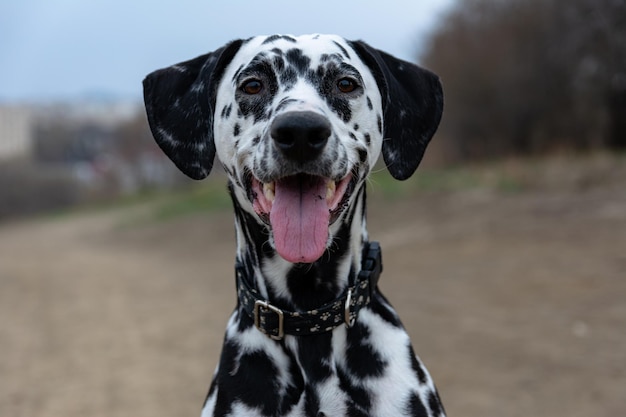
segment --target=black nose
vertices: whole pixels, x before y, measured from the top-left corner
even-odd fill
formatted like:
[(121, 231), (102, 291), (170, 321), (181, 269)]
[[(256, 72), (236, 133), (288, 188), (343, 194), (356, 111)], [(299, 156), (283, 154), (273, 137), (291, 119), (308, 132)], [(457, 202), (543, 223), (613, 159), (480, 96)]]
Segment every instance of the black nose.
[(276, 145), (286, 157), (297, 162), (306, 162), (314, 159), (321, 153), (327, 142), (331, 134), (331, 127), (329, 122), (323, 115), (308, 111), (301, 111), (297, 112), (293, 111), (282, 114), (276, 117), (272, 123), (270, 133)]

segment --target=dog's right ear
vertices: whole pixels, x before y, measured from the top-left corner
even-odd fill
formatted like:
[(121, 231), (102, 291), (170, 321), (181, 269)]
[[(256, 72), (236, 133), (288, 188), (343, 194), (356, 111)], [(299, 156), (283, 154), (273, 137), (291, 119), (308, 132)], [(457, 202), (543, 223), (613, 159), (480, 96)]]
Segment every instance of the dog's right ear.
[(215, 51), (175, 65), (152, 72), (143, 80), (144, 100), (149, 126), (158, 145), (183, 173), (194, 179), (203, 179), (210, 173), (215, 155), (215, 146), (213, 138), (213, 121), (217, 89), (225, 69), (239, 49), (243, 41), (238, 39)]
[(383, 158), (391, 175), (398, 180), (405, 180), (413, 174), (422, 159), (427, 146), (438, 127), (443, 112), (443, 92), (439, 78), (433, 73), (414, 64), (396, 58), (361, 41), (356, 41), (350, 43), (361, 59), (372, 71), (382, 95), (384, 136), (382, 147)]

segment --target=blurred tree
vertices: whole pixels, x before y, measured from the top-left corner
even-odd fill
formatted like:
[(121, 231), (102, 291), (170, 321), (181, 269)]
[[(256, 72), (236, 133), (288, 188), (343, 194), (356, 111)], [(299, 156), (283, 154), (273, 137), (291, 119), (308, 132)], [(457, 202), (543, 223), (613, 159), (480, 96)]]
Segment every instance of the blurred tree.
[(421, 61), (440, 75), (444, 84), (446, 102), (441, 136), (447, 143), (446, 155), (458, 159), (491, 157), (512, 154), (529, 154), (565, 148), (583, 150), (604, 146), (616, 149), (626, 149), (626, 0), (465, 0), (458, 3), (444, 18), (442, 23), (432, 36)]
[(79, 162), (92, 162), (100, 154), (106, 150), (113, 138), (113, 133), (111, 129), (92, 122), (79, 123), (66, 120), (57, 120), (50, 122), (37, 124), (35, 130), (35, 150), (36, 160), (41, 163), (52, 164), (69, 164)]
[(146, 152), (150, 152), (157, 151), (158, 149), (148, 127), (143, 110), (133, 117), (117, 126), (115, 132), (115, 147), (119, 155), (123, 158), (129, 161), (136, 161), (140, 156)]

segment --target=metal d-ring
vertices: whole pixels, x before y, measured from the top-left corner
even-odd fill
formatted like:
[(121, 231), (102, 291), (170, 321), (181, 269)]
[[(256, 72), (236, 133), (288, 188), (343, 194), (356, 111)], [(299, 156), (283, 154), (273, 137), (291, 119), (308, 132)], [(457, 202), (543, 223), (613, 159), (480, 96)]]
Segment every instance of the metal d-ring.
[(351, 318), (350, 309), (352, 293), (352, 289), (349, 288), (347, 293), (346, 300), (344, 307), (344, 320), (347, 327), (350, 328), (354, 325), (355, 319)]

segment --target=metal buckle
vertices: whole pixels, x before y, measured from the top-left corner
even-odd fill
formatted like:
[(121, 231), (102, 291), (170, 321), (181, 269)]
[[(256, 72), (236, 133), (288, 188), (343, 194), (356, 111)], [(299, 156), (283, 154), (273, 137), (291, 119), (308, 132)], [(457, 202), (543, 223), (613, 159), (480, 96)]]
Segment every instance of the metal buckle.
[(344, 307), (344, 319), (345, 323), (348, 328), (352, 327), (354, 323), (354, 321), (350, 316), (350, 308), (352, 293), (352, 289), (349, 288), (347, 294), (346, 301)]
[[(271, 305), (268, 301), (256, 300), (254, 306), (254, 324), (257, 329), (271, 338), (275, 340), (281, 340), (284, 335), (284, 327), (283, 329), (284, 316), (283, 312), (278, 308)], [(278, 331), (276, 335), (271, 334), (264, 329), (260, 327), (260, 320), (259, 309), (262, 308), (274, 312), (278, 317)]]

